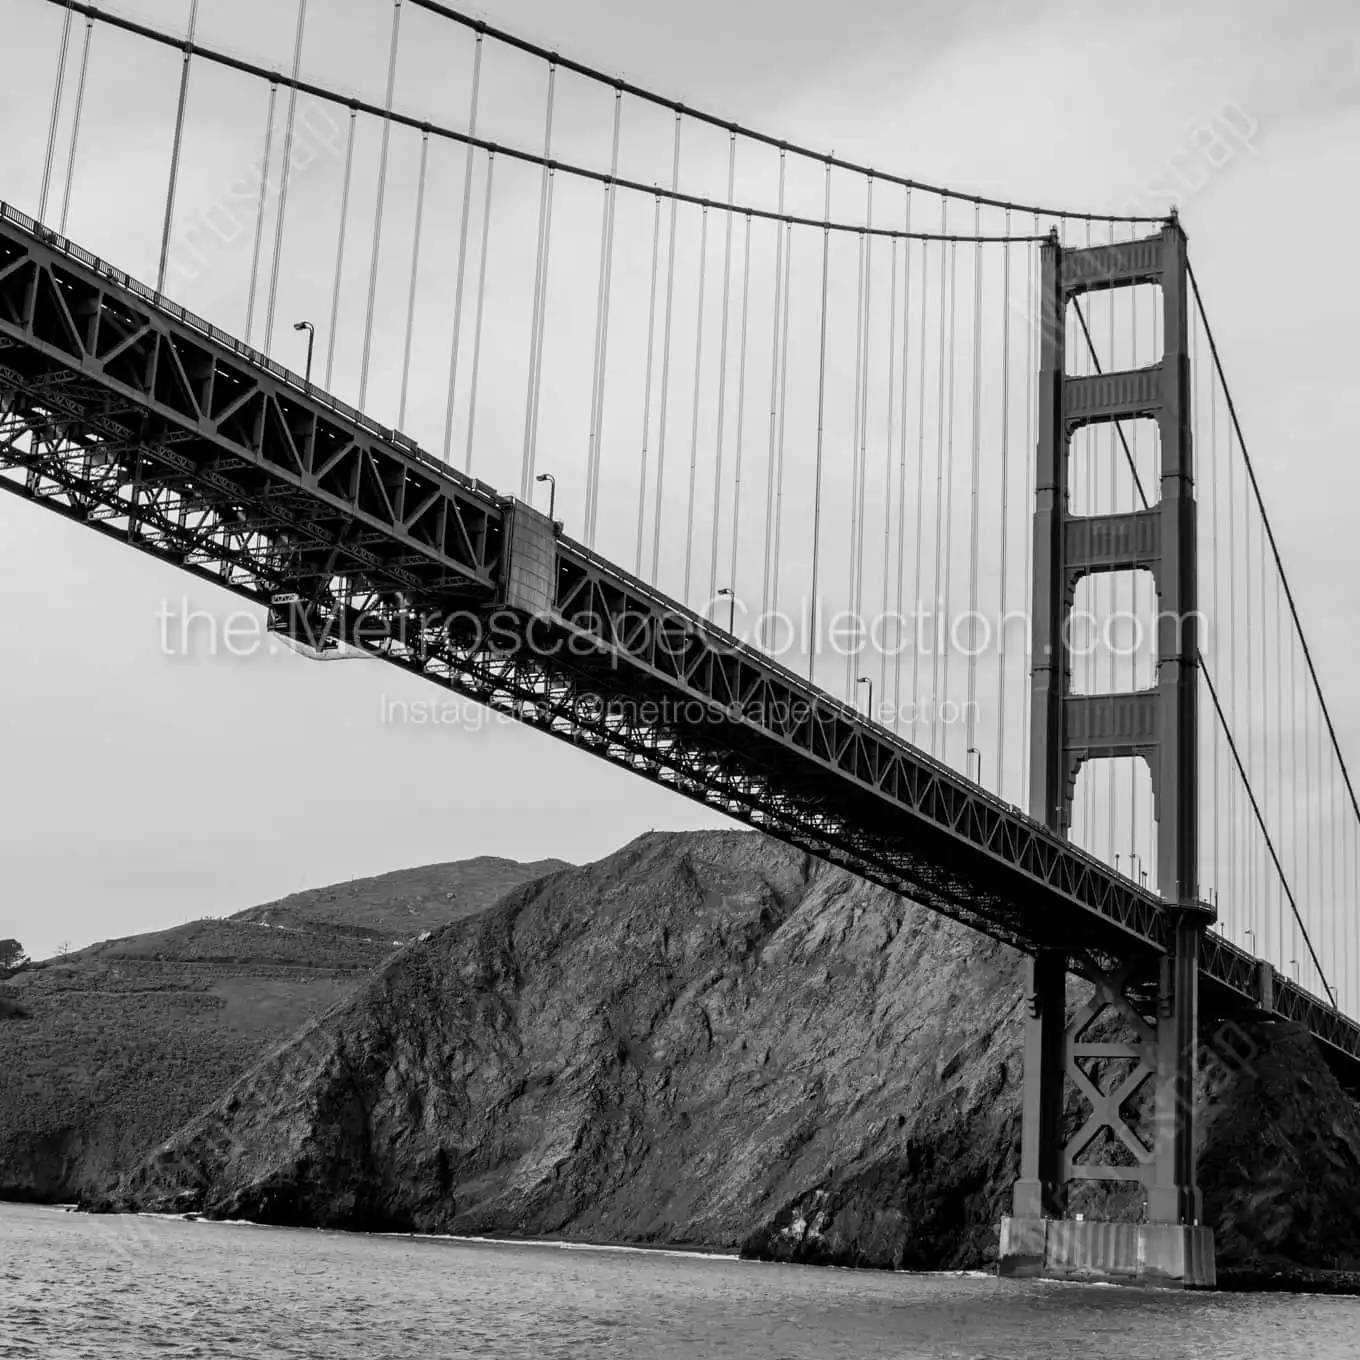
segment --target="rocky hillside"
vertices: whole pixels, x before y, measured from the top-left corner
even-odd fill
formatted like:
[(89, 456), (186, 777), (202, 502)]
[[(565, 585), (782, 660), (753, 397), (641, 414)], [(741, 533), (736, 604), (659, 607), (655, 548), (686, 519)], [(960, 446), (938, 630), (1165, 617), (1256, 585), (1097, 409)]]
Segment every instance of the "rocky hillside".
[(66, 1201), (107, 1189), (116, 1177), (226, 1090), (268, 1048), (335, 1004), (407, 939), (485, 908), (509, 888), (563, 867), (557, 860), (530, 864), (480, 857), (340, 884), (303, 893), (223, 919), (197, 920), (173, 929), (106, 942), (29, 968), (0, 986), (0, 1197)]
[[(515, 889), (494, 907), (395, 954), (349, 1000), (275, 1050), (124, 1180), (117, 1205), (336, 1227), (544, 1235), (733, 1247), (789, 1259), (913, 1267), (974, 1267), (988, 1260), (1015, 1171), (1018, 1141), (1020, 958), (887, 892), (749, 833), (646, 836), (606, 860)], [(1334, 1265), (1360, 1259), (1360, 1122), (1305, 1036), (1253, 1029), (1256, 1061), (1205, 1088), (1204, 1190), (1227, 1258), (1261, 1255), (1316, 1264), (1324, 1239)]]

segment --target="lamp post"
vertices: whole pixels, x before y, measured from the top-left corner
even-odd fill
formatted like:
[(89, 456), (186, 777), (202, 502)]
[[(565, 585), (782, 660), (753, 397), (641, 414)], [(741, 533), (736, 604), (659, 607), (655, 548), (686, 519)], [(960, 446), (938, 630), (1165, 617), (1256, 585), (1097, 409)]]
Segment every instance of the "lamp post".
[(971, 746), (966, 749), (966, 757), (976, 757), (976, 775), (972, 776), (974, 782), (980, 785), (981, 781), (981, 756), (980, 749), (976, 747)]
[(310, 385), (315, 337), (315, 328), (312, 322), (303, 320), (294, 324), (294, 330), (300, 332), (305, 330), (308, 334), (308, 341), (306, 363), (305, 381)]
[(873, 680), (868, 677), (862, 676), (857, 679), (857, 685), (866, 685), (868, 688), (868, 694), (867, 715), (872, 722), (874, 720), (873, 699)]
[(555, 522), (555, 500), (556, 480), (554, 474), (546, 472), (538, 475), (535, 480), (540, 483), (548, 482), (550, 486), (550, 500), (549, 515), (550, 521)]
[(723, 587), (718, 589), (717, 593), (718, 597), (726, 597), (730, 600), (729, 609), (729, 633), (735, 635), (735, 595), (734, 590), (730, 587)]

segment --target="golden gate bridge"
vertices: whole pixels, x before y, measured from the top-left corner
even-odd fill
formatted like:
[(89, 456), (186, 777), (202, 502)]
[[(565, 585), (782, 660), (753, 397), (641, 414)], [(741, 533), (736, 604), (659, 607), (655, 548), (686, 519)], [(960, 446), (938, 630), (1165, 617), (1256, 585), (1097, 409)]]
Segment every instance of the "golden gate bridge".
[[(198, 0), (174, 32), (91, 4), (10, 0), (42, 36), (30, 63), (50, 84), (44, 128), (0, 183), (0, 486), (256, 602), (278, 632), (319, 657), (342, 647), (385, 659), (912, 897), (1031, 955), (1022, 1174), (1002, 1237), (1003, 1269), (1058, 1274), (1084, 1269), (1212, 1283), (1212, 1244), (1195, 1189), (1193, 1080), (1203, 1039), (1250, 1015), (1303, 1022), (1348, 1087), (1360, 1085), (1360, 937), (1353, 919), (1360, 813), (1179, 220), (992, 199), (853, 163), (687, 106), (430, 0), (362, 5), (363, 36), (381, 88), (363, 95), (327, 67), (326, 17), (297, 0), (278, 39), (201, 26)], [(1148, 1191), (1142, 1224), (1103, 1225), (1068, 1217), (1071, 1182), (1137, 1180)], [(1074, 1132), (1061, 1119), (1069, 1088), (1090, 1113)], [(1069, 974), (1091, 999), (1068, 1016)]]

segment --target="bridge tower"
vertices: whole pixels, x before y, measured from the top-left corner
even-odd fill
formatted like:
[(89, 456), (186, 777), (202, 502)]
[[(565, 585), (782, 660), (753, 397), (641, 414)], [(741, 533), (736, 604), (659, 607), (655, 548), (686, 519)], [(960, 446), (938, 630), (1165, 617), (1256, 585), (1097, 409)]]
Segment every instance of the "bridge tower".
[[(1074, 940), (1069, 949), (1044, 952), (1028, 961), (1021, 1164), (1010, 1215), (1001, 1223), (1000, 1274), (1104, 1278), (1196, 1286), (1214, 1282), (1213, 1233), (1202, 1225), (1195, 1164), (1193, 1084), (1197, 1045), (1198, 958), (1202, 933), (1213, 917), (1197, 899), (1197, 742), (1196, 515), (1191, 434), (1186, 240), (1174, 217), (1158, 235), (1129, 243), (1068, 250), (1053, 239), (1043, 245), (1033, 600), (1031, 814), (1067, 836), (1078, 771), (1085, 761), (1135, 756), (1147, 762), (1153, 790), (1159, 890), (1165, 902), (1164, 952), (1152, 954), (1106, 941)], [(1073, 694), (1068, 623), (1079, 581), (1090, 573), (1149, 570), (1156, 584), (1158, 665), (1154, 687), (1125, 693)], [(1151, 417), (1160, 427), (1161, 493), (1148, 508), (1102, 515), (1074, 516), (1070, 502), (1070, 442), (1084, 424)], [(1074, 300), (1091, 291), (1148, 284), (1160, 288), (1165, 348), (1160, 360), (1148, 367), (1076, 377), (1065, 374), (1067, 313)], [(1113, 1223), (1069, 1212), (1068, 1186), (1075, 1181), (1140, 1181), (1146, 1194), (1141, 1223)], [(1067, 974), (1083, 977), (1095, 992), (1068, 1018)]]

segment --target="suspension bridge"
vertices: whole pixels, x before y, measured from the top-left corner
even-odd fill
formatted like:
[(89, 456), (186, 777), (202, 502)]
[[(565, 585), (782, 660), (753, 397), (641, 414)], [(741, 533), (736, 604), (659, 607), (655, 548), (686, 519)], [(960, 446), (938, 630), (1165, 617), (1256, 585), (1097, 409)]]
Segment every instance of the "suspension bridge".
[[(314, 657), (359, 651), (411, 671), (904, 894), (1030, 955), (1021, 1177), (1002, 1234), (1002, 1270), (1213, 1282), (1213, 1246), (1195, 1185), (1193, 1080), (1205, 1040), (1252, 1016), (1306, 1025), (1344, 1085), (1360, 1090), (1360, 933), (1354, 928), (1359, 810), (1179, 221), (1006, 202), (861, 166), (684, 105), (428, 0), (362, 3), (348, 46), (381, 53), (381, 91), (363, 92), (327, 68), (333, 14), (294, 0), (278, 33), (213, 36), (193, 0), (179, 29), (64, 0), (10, 0), (43, 34), (29, 65), (48, 85), (45, 132), (0, 184), (0, 486), (255, 602), (277, 632)], [(1138, 1181), (1147, 1193), (1141, 1224), (1101, 1224), (1070, 1213), (1073, 1182)], [(224, 152), (223, 121), (259, 132), (248, 164)], [(1092, 1000), (1069, 1016), (1069, 976), (1085, 979)], [(1063, 1117), (1073, 1093), (1086, 1111), (1074, 1132)], [(115, 108), (147, 136), (120, 137)]]

